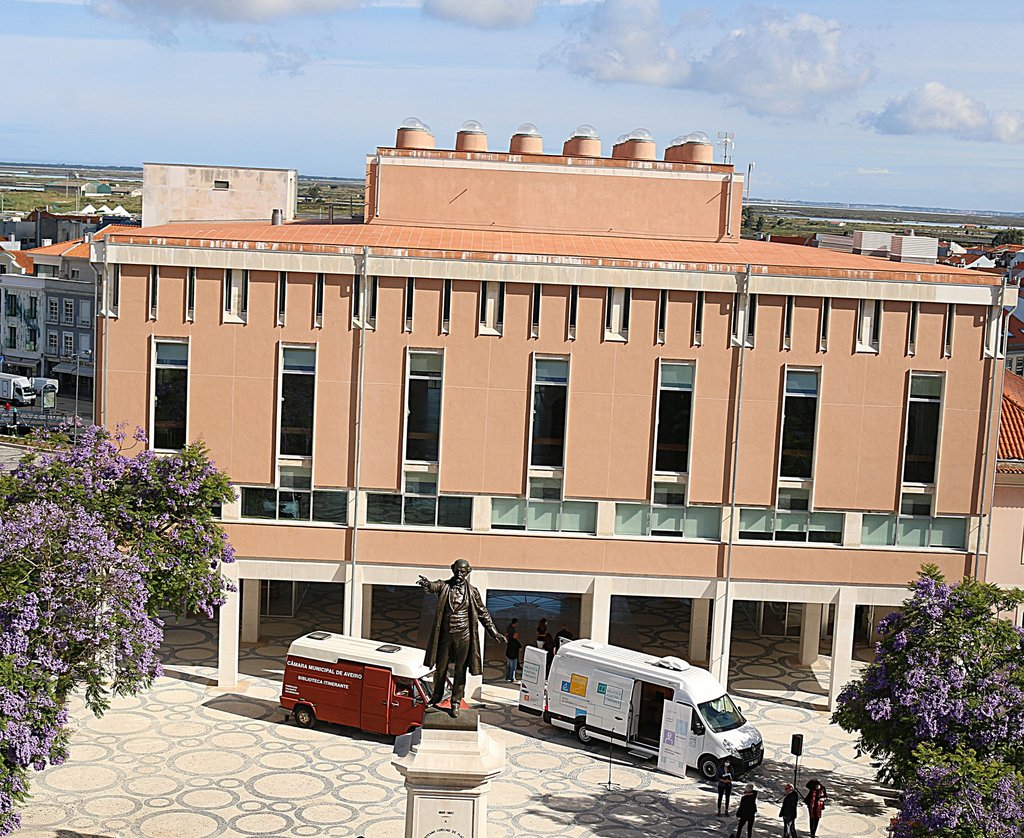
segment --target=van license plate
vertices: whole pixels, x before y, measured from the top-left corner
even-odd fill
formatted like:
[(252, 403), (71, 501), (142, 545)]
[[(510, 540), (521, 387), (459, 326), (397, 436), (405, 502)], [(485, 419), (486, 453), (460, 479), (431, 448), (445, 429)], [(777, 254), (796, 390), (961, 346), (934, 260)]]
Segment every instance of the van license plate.
[(756, 759), (752, 759), (747, 761), (747, 766), (749, 767), (753, 767), (757, 765), (757, 761)]

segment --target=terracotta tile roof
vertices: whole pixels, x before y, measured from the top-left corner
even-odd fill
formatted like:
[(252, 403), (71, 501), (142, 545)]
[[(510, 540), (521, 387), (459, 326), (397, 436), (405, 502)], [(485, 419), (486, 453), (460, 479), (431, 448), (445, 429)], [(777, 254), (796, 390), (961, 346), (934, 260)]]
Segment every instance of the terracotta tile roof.
[[(997, 458), (997, 471), (1004, 472), (1008, 469), (1012, 469), (1014, 474), (1019, 467), (1024, 473), (1024, 379), (1007, 370), (1004, 377), (999, 440)], [(1004, 464), (1003, 460), (1012, 461)]]
[(941, 265), (886, 262), (877, 258), (787, 244), (746, 240), (735, 242), (703, 242), (590, 235), (367, 224), (328, 225), (302, 222), (275, 226), (264, 222), (224, 223), (174, 223), (157, 227), (111, 231), (116, 242), (164, 246), (319, 253), (360, 253), (365, 245), (373, 248), (380, 255), (536, 264), (740, 272), (750, 263), (755, 273), (980, 285), (999, 285), (992, 276)]
[(1008, 318), (1006, 327), (1007, 329), (1007, 349), (1011, 350), (1024, 348), (1024, 322), (1011, 313)]
[[(62, 256), (66, 258), (73, 258), (88, 259), (90, 255), (90, 243), (83, 238), (78, 238), (68, 241), (33, 249), (28, 252), (34, 255), (57, 256)], [(93, 241), (101, 240), (109, 234), (140, 229), (135, 227), (120, 225), (109, 225), (91, 236)]]
[(7, 254), (12, 258), (14, 262), (23, 272), (31, 274), (33, 271), (33, 260), (26, 252), (19, 250), (8, 250), (4, 249), (3, 253)]

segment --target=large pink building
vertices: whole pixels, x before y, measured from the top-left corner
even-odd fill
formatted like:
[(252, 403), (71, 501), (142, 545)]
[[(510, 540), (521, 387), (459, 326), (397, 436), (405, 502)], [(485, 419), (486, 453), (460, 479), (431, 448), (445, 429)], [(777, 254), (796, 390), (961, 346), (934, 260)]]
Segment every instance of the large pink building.
[(420, 572), (436, 574), (456, 557), (469, 558), (481, 591), (543, 592), (578, 598), (582, 633), (606, 640), (613, 598), (650, 595), (691, 599), (688, 654), (727, 678), (734, 603), (780, 603), (802, 614), (801, 659), (817, 656), (820, 625), (827, 622), (833, 641), (831, 702), (848, 676), (857, 618), (900, 602), (922, 562), (937, 563), (951, 578), (972, 573), (986, 551), (999, 404), (1000, 305), (1015, 302), (996, 276), (939, 265), (914, 264), (739, 238), (743, 182), (730, 165), (715, 164), (703, 135), (680, 138), (658, 159), (646, 132), (634, 132), (602, 157), (601, 141), (584, 125), (553, 155), (527, 126), (512, 139), (510, 151), (491, 151), (475, 125), (459, 133), (455, 150), (438, 150), (428, 129), (413, 122), (368, 159), (364, 224), (191, 222), (117, 232), (95, 247), (108, 279), (98, 345), (99, 421), (139, 423), (159, 451), (202, 437), (240, 491), (237, 503), (223, 508), (224, 526), (237, 550), (242, 596), (221, 609), (221, 682), (235, 682), (238, 635), (252, 640), (259, 622), (259, 580), (335, 582), (345, 585), (345, 627), (367, 632), (377, 585), (411, 586)]

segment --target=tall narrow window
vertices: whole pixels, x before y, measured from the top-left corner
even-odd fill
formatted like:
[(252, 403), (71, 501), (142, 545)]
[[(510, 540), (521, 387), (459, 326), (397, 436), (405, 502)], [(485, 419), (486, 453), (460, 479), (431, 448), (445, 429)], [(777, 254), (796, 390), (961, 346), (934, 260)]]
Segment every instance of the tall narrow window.
[(227, 269), (224, 276), (223, 299), (223, 323), (244, 323), (248, 304), (248, 271), (243, 271), (232, 269)]
[(358, 327), (362, 325), (360, 321), (363, 299), (362, 278), (360, 274), (353, 274), (351, 299), (352, 317), (353, 325)]
[(783, 327), (783, 338), (782, 343), (783, 349), (788, 350), (792, 348), (792, 334), (794, 310), (794, 297), (791, 295), (786, 297)]
[(954, 323), (955, 313), (955, 304), (950, 303), (947, 306), (944, 325), (944, 334), (943, 357), (948, 358), (952, 356), (953, 348)]
[(159, 267), (154, 265), (150, 267), (149, 290), (149, 320), (156, 320), (158, 313), (159, 272)]
[(831, 298), (822, 298), (819, 326), (819, 351), (826, 352), (828, 348), (829, 331), (831, 307)]
[(563, 467), (567, 400), (568, 360), (559, 358), (545, 358), (539, 357), (535, 359), (532, 429), (531, 466)]
[(186, 320), (190, 322), (194, 321), (195, 317), (196, 285), (196, 267), (190, 267), (187, 269), (186, 284)]
[(530, 337), (535, 339), (539, 338), (540, 326), (541, 302), (541, 293), (542, 285), (539, 283), (534, 284), (531, 303), (531, 326)]
[(435, 352), (422, 352), (414, 351), (409, 353), (407, 386), (405, 461), (438, 462), (439, 446), (442, 388), (442, 354)]
[(286, 321), (287, 295), (287, 283), (288, 275), (286, 271), (279, 272), (277, 287), (277, 315), (276, 322), (278, 326), (284, 326)]
[(579, 295), (579, 287), (575, 285), (570, 287), (568, 310), (567, 340), (575, 340), (577, 329), (577, 319)]
[(704, 291), (697, 291), (694, 306), (694, 315), (693, 338), (692, 342), (694, 346), (702, 346), (705, 295)]
[(374, 331), (376, 324), (378, 301), (379, 277), (374, 275), (369, 277), (368, 288), (368, 295), (366, 303), (366, 328)]
[(941, 409), (942, 377), (934, 375), (911, 374), (907, 414), (903, 477), (903, 483), (935, 483), (935, 473)]
[(443, 284), (442, 301), (442, 311), (441, 334), (449, 334), (450, 329), (451, 311), (452, 287), (452, 279), (445, 279)]
[[(376, 321), (377, 303), (378, 277), (372, 275), (368, 279), (368, 287), (365, 292), (366, 297), (364, 301), (364, 291), (361, 276), (355, 275), (353, 281), (352, 308), (353, 325), (357, 327), (365, 327), (371, 330), (375, 329)], [(362, 315), (364, 304), (366, 308), (365, 322), (363, 322)]]
[(1002, 310), (1000, 306), (991, 306), (987, 311), (985, 346), (984, 355), (988, 358), (1003, 358), (1002, 333)]
[(916, 348), (918, 331), (919, 311), (919, 302), (913, 301), (910, 305), (908, 331), (907, 354), (913, 357), (916, 353)]
[(662, 472), (686, 473), (688, 469), (688, 459), (691, 423), (694, 368), (692, 364), (663, 362), (660, 366), (660, 384), (658, 398), (658, 419), (655, 458), (655, 471)]
[(313, 324), (315, 328), (321, 328), (323, 324), (325, 289), (325, 275), (317, 272), (315, 280)]
[(183, 342), (159, 342), (155, 344), (153, 403), (153, 447), (159, 450), (179, 450), (184, 447), (186, 440), (187, 395), (188, 379), (188, 344)]
[(403, 331), (408, 333), (412, 331), (413, 327), (414, 305), (415, 295), (415, 279), (412, 277), (408, 277), (406, 283), (404, 305), (404, 320)]
[(812, 475), (818, 396), (818, 371), (790, 369), (786, 374), (786, 389), (781, 443), (780, 476), (786, 478), (810, 479)]
[(605, 338), (615, 340), (628, 340), (631, 299), (631, 288), (608, 288), (606, 294), (605, 317)]
[(313, 348), (283, 347), (282, 352), (280, 439), (280, 454), (288, 456), (311, 456), (313, 439), (315, 376), (316, 353)]
[(34, 320), (38, 318), (38, 296), (34, 294), (29, 297), (28, 319)]
[(881, 300), (861, 300), (859, 304), (857, 335), (857, 352), (863, 352), (878, 353), (880, 349), (880, 337), (883, 306)]
[(244, 322), (247, 317), (249, 299), (250, 283), (250, 270), (242, 270), (242, 279), (240, 301), (240, 317)]
[(503, 328), (504, 307), (505, 299), (505, 282), (481, 282), (479, 314), (480, 334), (496, 335), (501, 336)]
[(117, 317), (119, 309), (121, 271), (119, 264), (115, 264), (113, 268), (113, 275), (111, 281), (111, 285), (109, 303), (110, 311), (111, 315)]
[(657, 317), (657, 330), (656, 341), (659, 345), (665, 343), (666, 335), (667, 312), (668, 298), (668, 289), (662, 289), (659, 293), (659, 297)]
[(757, 314), (757, 296), (753, 294), (734, 294), (731, 322), (732, 340), (732, 345), (747, 348), (754, 348), (755, 339)]

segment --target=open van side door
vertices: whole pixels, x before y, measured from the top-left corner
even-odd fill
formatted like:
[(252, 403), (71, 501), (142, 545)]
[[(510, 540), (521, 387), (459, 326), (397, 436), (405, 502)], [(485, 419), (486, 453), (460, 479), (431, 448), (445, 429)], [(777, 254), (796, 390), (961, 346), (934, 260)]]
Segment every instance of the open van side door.
[(519, 710), (532, 715), (542, 715), (546, 708), (546, 676), (547, 654), (544, 650), (534, 646), (524, 646), (524, 658), (519, 700)]

